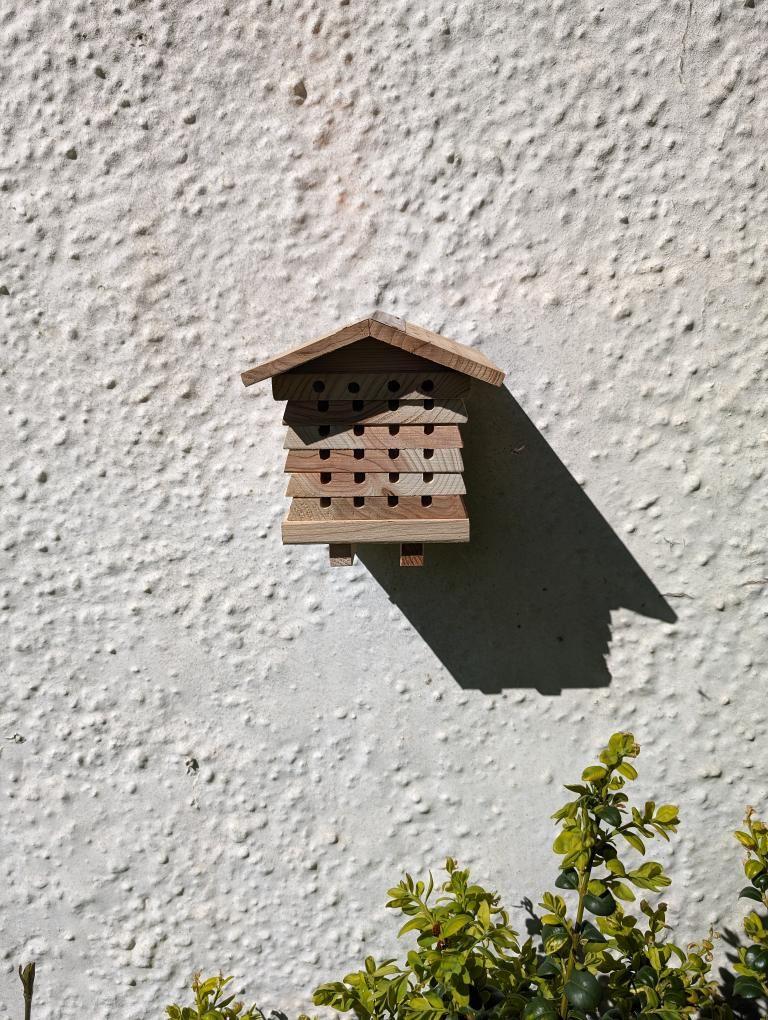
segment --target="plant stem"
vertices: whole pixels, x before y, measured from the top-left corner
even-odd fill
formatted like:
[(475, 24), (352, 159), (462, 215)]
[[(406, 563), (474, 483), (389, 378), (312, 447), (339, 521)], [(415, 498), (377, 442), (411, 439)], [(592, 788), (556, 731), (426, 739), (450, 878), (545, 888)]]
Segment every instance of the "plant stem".
[(35, 972), (35, 963), (29, 963), (23, 969), (19, 965), (19, 976), (22, 982), (24, 994), (24, 1020), (31, 1020), (31, 1014), (33, 991)]

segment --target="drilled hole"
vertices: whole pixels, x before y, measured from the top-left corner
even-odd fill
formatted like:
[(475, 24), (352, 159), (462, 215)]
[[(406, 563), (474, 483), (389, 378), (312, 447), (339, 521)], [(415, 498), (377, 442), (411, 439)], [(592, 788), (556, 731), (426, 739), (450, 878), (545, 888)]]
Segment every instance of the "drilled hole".
[(364, 458), (365, 454), (365, 450), (361, 449), (355, 449), (353, 452), (354, 459), (360, 460)]
[(320, 497), (320, 506), (323, 508), (327, 508), (331, 506), (331, 497)]
[(320, 459), (325, 460), (329, 459), (331, 455), (331, 451), (328, 449), (322, 449), (319, 451)]
[(353, 505), (357, 508), (365, 506), (365, 497), (361, 496), (354, 496), (353, 499)]
[(317, 402), (317, 410), (320, 412), (327, 412), (329, 409), (329, 402), (326, 400), (322, 400)]
[(430, 459), (433, 457), (434, 453), (434, 449), (424, 449), (424, 451), (423, 451), (425, 459)]
[(364, 406), (364, 401), (359, 399), (352, 402), (352, 406), (354, 411), (362, 411)]
[(362, 436), (365, 431), (365, 426), (361, 424), (355, 424), (353, 429), (354, 435), (358, 436)]
[(332, 473), (328, 472), (322, 472), (320, 475), (321, 484), (327, 484), (331, 482), (332, 478)]
[(400, 385), (399, 381), (395, 380), (390, 380), (387, 385), (390, 392), (396, 392), (400, 389)]
[(316, 392), (323, 392), (325, 389), (325, 383), (321, 380), (315, 380), (312, 385), (313, 390)]
[(399, 472), (390, 472), (388, 476), (390, 482), (397, 482), (400, 476)]
[(363, 483), (365, 481), (366, 475), (364, 472), (355, 472), (353, 476), (354, 478), (354, 482), (357, 484)]
[(432, 424), (428, 424), (424, 426), (424, 435), (430, 435), (434, 432), (435, 426)]
[(389, 495), (387, 500), (388, 506), (393, 507), (397, 506), (399, 502), (399, 497), (395, 495)]
[(401, 402), (397, 399), (392, 399), (388, 401), (388, 406), (389, 410), (394, 411), (398, 410)]
[(350, 382), (347, 388), (350, 393), (358, 393), (360, 390), (360, 385), (356, 382)]
[(320, 437), (326, 437), (330, 435), (330, 425), (322, 425), (318, 427), (318, 432)]
[(422, 474), (422, 479), (424, 483), (428, 484), (432, 482), (434, 477), (432, 472), (426, 472)]
[(400, 453), (400, 449), (389, 449), (388, 454), (390, 459), (395, 459), (399, 457)]
[(434, 399), (425, 399), (423, 402), (424, 409), (428, 410), (432, 410), (434, 407)]
[(400, 425), (389, 425), (389, 434), (393, 436), (397, 435), (400, 430)]
[(428, 507), (432, 505), (432, 496), (421, 496), (421, 505), (424, 507)]
[(423, 381), (423, 382), (421, 387), (423, 391), (427, 392), (431, 392), (434, 388), (434, 381), (431, 379), (427, 379)]

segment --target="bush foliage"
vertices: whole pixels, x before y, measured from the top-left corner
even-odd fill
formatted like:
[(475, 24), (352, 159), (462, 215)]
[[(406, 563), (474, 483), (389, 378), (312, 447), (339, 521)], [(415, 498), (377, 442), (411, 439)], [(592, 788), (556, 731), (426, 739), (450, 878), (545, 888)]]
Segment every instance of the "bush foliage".
[[(497, 894), (485, 890), (451, 859), (445, 863), (446, 879), (436, 888), (431, 874), (426, 882), (407, 876), (390, 892), (388, 906), (406, 917), (399, 935), (416, 935), (404, 963), (367, 957), (361, 970), (319, 987), (314, 994), (314, 1004), (353, 1013), (361, 1020), (587, 1020), (628, 1020), (643, 1017), (671, 1020), (694, 1016), (722, 1020), (733, 1015), (711, 974), (712, 940), (683, 947), (669, 940), (665, 903), (652, 904), (646, 896), (659, 893), (671, 883), (660, 863), (644, 859), (649, 842), (669, 839), (679, 825), (678, 808), (673, 804), (631, 803), (626, 789), (638, 776), (633, 762), (640, 750), (631, 733), (616, 733), (599, 755), (599, 762), (586, 768), (579, 782), (565, 786), (571, 797), (553, 816), (559, 830), (552, 846), (560, 865), (554, 891), (545, 891), (540, 900), (540, 932), (523, 940), (513, 928)], [(746, 918), (745, 929), (753, 944), (740, 952), (735, 992), (743, 997), (765, 996), (768, 977), (768, 931), (756, 910)], [(743, 894), (768, 906), (768, 835), (764, 825), (750, 817), (738, 838), (750, 854), (744, 868), (752, 884)]]

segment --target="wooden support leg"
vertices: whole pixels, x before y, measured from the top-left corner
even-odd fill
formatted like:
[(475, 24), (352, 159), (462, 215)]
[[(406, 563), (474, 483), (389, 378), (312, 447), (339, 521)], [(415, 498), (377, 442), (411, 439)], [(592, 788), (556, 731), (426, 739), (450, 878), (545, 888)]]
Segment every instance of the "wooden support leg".
[(402, 543), (400, 546), (400, 567), (420, 567), (424, 565), (424, 547), (422, 543)]
[(330, 566), (350, 566), (354, 564), (355, 556), (355, 546), (347, 543), (330, 543), (329, 548)]

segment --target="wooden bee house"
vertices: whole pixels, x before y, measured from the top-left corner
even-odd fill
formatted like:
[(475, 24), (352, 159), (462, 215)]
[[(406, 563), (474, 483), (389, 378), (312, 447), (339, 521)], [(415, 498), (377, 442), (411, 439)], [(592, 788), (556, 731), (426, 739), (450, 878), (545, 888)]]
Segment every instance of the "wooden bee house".
[(328, 544), (332, 565), (352, 564), (355, 546), (364, 543), (399, 543), (402, 566), (422, 566), (424, 543), (469, 541), (470, 529), (463, 474), (461, 425), (468, 421), (464, 400), (474, 379), (499, 387), (505, 375), (481, 353), (407, 321), (377, 311), (366, 318), (286, 352), (241, 374), (246, 387), (271, 377), (274, 399), (287, 402), (283, 422), (287, 426), (285, 470), (290, 476), (286, 495), (293, 498), (281, 531), (284, 544)]

